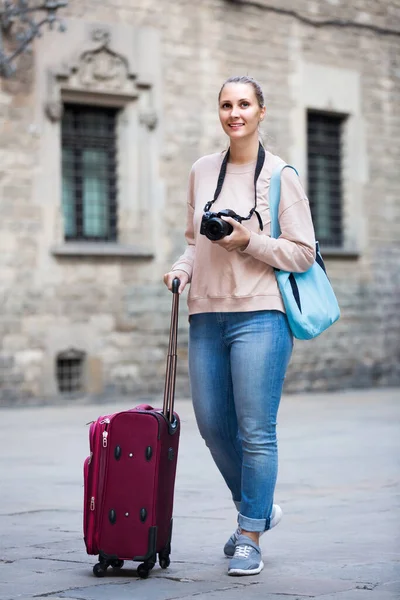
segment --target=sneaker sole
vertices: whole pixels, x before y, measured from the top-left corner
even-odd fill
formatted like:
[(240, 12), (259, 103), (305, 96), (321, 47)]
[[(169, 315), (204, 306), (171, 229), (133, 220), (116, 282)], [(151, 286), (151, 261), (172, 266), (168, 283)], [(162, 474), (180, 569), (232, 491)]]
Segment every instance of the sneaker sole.
[(264, 566), (263, 560), (262, 562), (261, 560), (259, 567), (256, 569), (249, 570), (241, 569), (234, 569), (228, 570), (228, 575), (233, 576), (239, 576), (254, 575), (258, 574), (263, 570)]

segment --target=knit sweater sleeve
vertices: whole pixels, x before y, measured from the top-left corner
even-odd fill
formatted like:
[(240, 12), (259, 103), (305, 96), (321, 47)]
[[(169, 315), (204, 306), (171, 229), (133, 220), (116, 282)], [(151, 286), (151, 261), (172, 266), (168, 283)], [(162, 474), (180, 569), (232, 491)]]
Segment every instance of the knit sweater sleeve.
[(194, 260), (195, 248), (194, 225), (193, 221), (194, 217), (194, 168), (192, 167), (189, 178), (187, 209), (187, 217), (185, 234), (185, 238), (187, 243), (187, 247), (185, 251), (172, 266), (172, 271), (181, 270), (187, 273), (189, 277), (189, 283), (191, 280)]
[(261, 233), (251, 232), (250, 240), (243, 252), (275, 268), (291, 272), (305, 272), (310, 268), (315, 260), (315, 236), (308, 199), (297, 175), (292, 169), (284, 169), (281, 176), (281, 196), (279, 208), (279, 222), (281, 233), (280, 237), (275, 239)]

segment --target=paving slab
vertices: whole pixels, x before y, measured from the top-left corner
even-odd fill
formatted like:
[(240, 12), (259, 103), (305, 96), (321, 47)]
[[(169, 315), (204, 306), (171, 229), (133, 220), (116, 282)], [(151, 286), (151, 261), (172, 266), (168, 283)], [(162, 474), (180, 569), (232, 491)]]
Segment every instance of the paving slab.
[[(126, 600), (138, 599), (143, 600), (160, 600), (179, 599), (183, 597), (207, 597), (211, 593), (219, 593), (228, 590), (240, 590), (243, 597), (243, 584), (227, 585), (222, 582), (202, 581), (175, 581), (167, 578), (153, 580), (151, 586), (147, 585), (148, 580), (139, 580), (135, 582), (127, 581), (117, 585), (111, 583), (100, 588), (95, 587), (70, 590), (65, 596), (78, 599), (85, 598), (85, 600), (109, 600), (111, 599)], [(59, 597), (64, 598), (63, 593)]]
[(228, 492), (197, 431), (191, 404), (186, 399), (177, 402), (182, 421), (182, 432), (177, 473), (171, 565), (166, 571), (156, 567), (145, 582), (137, 577), (134, 563), (126, 563), (122, 570), (97, 580), (91, 572), (97, 558), (86, 555), (82, 537), (82, 463), (88, 452), (88, 423), (99, 415), (133, 406), (125, 397), (100, 405), (75, 405), (1, 409), (2, 449), (0, 456), (0, 600), (32, 599), (67, 600), (174, 600), (213, 599), (270, 600), (317, 598), (323, 600), (399, 600), (400, 562), (400, 484), (398, 476), (400, 464), (400, 389), (382, 389), (356, 392), (286, 396), (282, 402), (279, 419), (280, 468), (275, 500), (283, 507), (284, 517), (281, 524), (262, 538), (265, 570), (257, 577), (232, 578), (227, 576), (228, 561), (222, 555), (223, 545), (235, 526), (236, 514)]
[(363, 589), (356, 589), (336, 594), (331, 595), (331, 594), (320, 597), (320, 600), (398, 600), (400, 596), (398, 593), (393, 593), (384, 591), (379, 588), (371, 591)]

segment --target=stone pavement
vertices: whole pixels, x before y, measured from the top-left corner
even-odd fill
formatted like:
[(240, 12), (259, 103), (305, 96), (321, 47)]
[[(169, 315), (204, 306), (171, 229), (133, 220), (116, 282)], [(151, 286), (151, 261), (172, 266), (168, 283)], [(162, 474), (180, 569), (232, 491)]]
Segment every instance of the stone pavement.
[(91, 573), (95, 558), (86, 555), (82, 538), (82, 463), (88, 452), (87, 423), (101, 414), (127, 408), (127, 399), (113, 404), (5, 409), (1, 410), (0, 503), (0, 600), (9, 600), (34, 598), (88, 600), (185, 600), (201, 598), (208, 600), (297, 600), (308, 598), (327, 600), (398, 600), (400, 596), (400, 493), (399, 474), (400, 452), (400, 389), (379, 389), (374, 391), (288, 396), (283, 399), (279, 419), (280, 469), (276, 500), (284, 509), (284, 518), (281, 524), (262, 538), (265, 568), (260, 576), (233, 578), (226, 576), (227, 561), (222, 554), (223, 544), (235, 526), (235, 512), (226, 489), (197, 431), (190, 402), (180, 400), (176, 406), (182, 417), (182, 432), (176, 488), (175, 517), (171, 567), (164, 571), (156, 566), (147, 580), (137, 579), (133, 563), (126, 563), (122, 570), (97, 580)]

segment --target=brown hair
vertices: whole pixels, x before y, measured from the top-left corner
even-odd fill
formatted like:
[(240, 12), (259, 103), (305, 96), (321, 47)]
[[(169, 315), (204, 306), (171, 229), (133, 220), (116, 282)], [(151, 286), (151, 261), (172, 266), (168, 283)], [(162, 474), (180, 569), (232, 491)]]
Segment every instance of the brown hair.
[(233, 83), (237, 83), (250, 84), (253, 88), (258, 102), (260, 107), (263, 108), (265, 104), (263, 92), (261, 87), (259, 83), (254, 79), (248, 76), (234, 76), (227, 79), (223, 84), (220, 90), (218, 97), (218, 101), (220, 100), (221, 94), (226, 84)]

